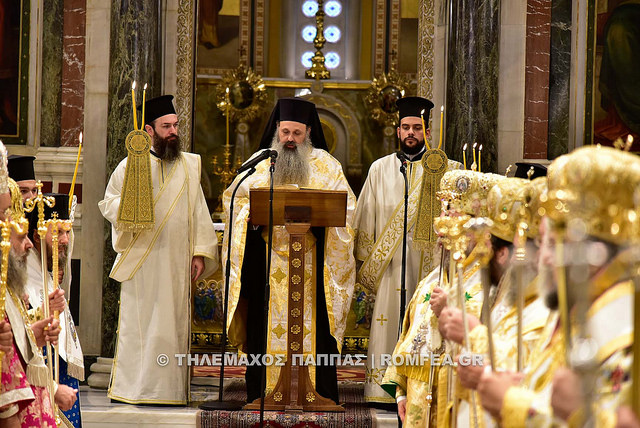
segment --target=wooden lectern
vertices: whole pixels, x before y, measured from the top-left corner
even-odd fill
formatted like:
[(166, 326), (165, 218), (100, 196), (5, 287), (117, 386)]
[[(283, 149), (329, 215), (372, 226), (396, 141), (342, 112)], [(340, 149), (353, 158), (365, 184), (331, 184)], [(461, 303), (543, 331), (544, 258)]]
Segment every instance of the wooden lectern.
[[(264, 410), (287, 411), (308, 411), (343, 412), (345, 408), (318, 394), (311, 381), (307, 366), (298, 364), (305, 359), (302, 355), (296, 359), (296, 364), (292, 365), (294, 355), (303, 354), (304, 316), (304, 308), (305, 236), (310, 227), (345, 227), (346, 221), (347, 191), (339, 191), (299, 189), (275, 189), (273, 197), (273, 225), (284, 225), (290, 235), (289, 256), (288, 313), (287, 339), (288, 346), (286, 363), (281, 367), (278, 381), (273, 391), (264, 398)], [(250, 189), (250, 217), (252, 225), (269, 226), (269, 189)], [(260, 409), (260, 398), (243, 407), (252, 410)]]

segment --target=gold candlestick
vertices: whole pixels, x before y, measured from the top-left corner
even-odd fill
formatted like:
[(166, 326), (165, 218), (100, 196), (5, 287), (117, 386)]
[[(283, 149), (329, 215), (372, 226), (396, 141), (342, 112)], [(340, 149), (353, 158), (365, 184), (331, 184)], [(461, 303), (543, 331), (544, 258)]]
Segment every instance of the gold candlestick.
[(325, 13), (323, 9), (323, 0), (317, 0), (318, 8), (316, 15), (316, 27), (317, 31), (316, 36), (314, 39), (314, 45), (316, 51), (312, 59), (312, 65), (310, 69), (305, 71), (305, 77), (308, 78), (317, 80), (330, 78), (330, 71), (326, 69), (325, 62), (325, 58), (321, 50), (326, 42), (323, 34), (324, 30), (324, 19)]
[[(229, 97), (229, 89), (227, 86), (226, 90), (225, 101), (217, 106), (226, 114), (226, 141), (224, 146), (222, 166), (218, 164), (218, 156), (213, 156), (212, 160), (213, 174), (220, 177), (220, 181), (225, 189), (229, 186), (236, 174), (236, 170), (241, 164), (240, 158), (234, 168), (232, 165), (232, 151), (233, 145), (230, 144), (230, 119), (231, 105)], [(222, 201), (222, 193), (219, 194), (217, 207), (215, 211), (218, 212), (223, 212)]]

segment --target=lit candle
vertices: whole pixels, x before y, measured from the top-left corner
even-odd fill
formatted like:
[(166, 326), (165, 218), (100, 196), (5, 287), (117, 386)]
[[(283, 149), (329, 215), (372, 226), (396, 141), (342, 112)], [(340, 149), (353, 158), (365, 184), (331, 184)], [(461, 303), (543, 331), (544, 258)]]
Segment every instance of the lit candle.
[(76, 182), (79, 165), (80, 157), (82, 150), (83, 135), (80, 131), (79, 138), (79, 143), (76, 162), (74, 173), (70, 189), (69, 198), (69, 210), (71, 210), (75, 184)]
[(420, 113), (422, 128), (423, 134), (423, 138), (425, 142), (425, 144), (427, 143), (426, 138), (426, 130), (424, 120), (424, 115), (425, 109), (422, 109), (421, 114)]
[(439, 142), (438, 149), (441, 149), (443, 141), (443, 136), (444, 132), (443, 127), (444, 107), (442, 104), (441, 109), (440, 128)]
[(481, 144), (478, 151), (478, 172), (481, 172), (481, 153), (483, 146), (482, 144)]
[(633, 136), (630, 134), (628, 134), (625, 150), (628, 151), (630, 150), (634, 140)]
[(226, 96), (225, 94), (226, 103), (226, 144), (228, 147), (230, 143), (229, 140), (229, 134), (230, 122), (229, 118), (230, 114), (230, 104), (229, 93), (229, 89), (227, 86), (226, 91)]
[(138, 129), (137, 118), (136, 108), (135, 91), (136, 82), (134, 81), (132, 85), (131, 92), (132, 95), (133, 111), (134, 129), (136, 130)]
[(143, 90), (143, 94), (142, 113), (142, 117), (141, 119), (142, 125), (144, 128), (145, 120), (145, 112), (146, 94), (147, 84), (145, 83)]
[(477, 143), (478, 142), (474, 143), (472, 147), (473, 159), (473, 163), (471, 169), (475, 171), (476, 169), (477, 171), (476, 153), (476, 149)]
[(463, 165), (465, 170), (467, 169), (466, 162), (466, 152), (468, 145), (466, 142), (463, 147)]

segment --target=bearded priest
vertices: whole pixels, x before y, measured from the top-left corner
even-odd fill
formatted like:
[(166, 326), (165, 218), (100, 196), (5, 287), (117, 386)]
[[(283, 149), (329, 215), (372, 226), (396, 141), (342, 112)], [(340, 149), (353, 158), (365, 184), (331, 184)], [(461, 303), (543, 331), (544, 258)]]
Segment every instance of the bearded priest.
[[(353, 255), (353, 218), (356, 199), (346, 179), (339, 161), (329, 154), (315, 104), (299, 98), (284, 98), (278, 100), (262, 138), (260, 148), (276, 150), (278, 155), (274, 173), (274, 186), (295, 186), (315, 189), (347, 191), (348, 195), (345, 227), (312, 228), (307, 232), (305, 254), (305, 296), (303, 348), (305, 355), (336, 354), (340, 352), (355, 281), (355, 261)], [(263, 301), (266, 270), (267, 228), (253, 226), (249, 220), (250, 208), (249, 189), (269, 187), (269, 159), (257, 164), (255, 173), (243, 182), (236, 195), (233, 218), (228, 219), (231, 195), (243, 173), (236, 179), (224, 193), (223, 200), (227, 221), (223, 246), (223, 267), (230, 256), (231, 261), (228, 327), (230, 342), (244, 352), (257, 356), (262, 354), (266, 339), (267, 353), (275, 357), (287, 355), (289, 235), (284, 226), (273, 226), (272, 262), (269, 274), (270, 292), (267, 338), (264, 338)], [(336, 366), (328, 365), (310, 366), (310, 377), (319, 395), (338, 402)], [(261, 396), (261, 366), (248, 366), (246, 372), (247, 396), (249, 402)], [(275, 387), (279, 374), (279, 367), (270, 365), (267, 369), (267, 393)], [(226, 254), (229, 227), (233, 227), (231, 255)]]
[[(170, 94), (146, 101), (145, 131), (151, 136), (152, 144), (149, 159), (152, 187), (152, 194), (139, 195), (140, 199), (152, 198), (155, 222), (150, 230), (133, 230), (119, 227), (118, 216), (129, 156), (118, 165), (111, 176), (103, 200), (98, 204), (102, 214), (112, 225), (112, 241), (114, 249), (118, 254), (109, 277), (122, 283), (117, 343), (108, 395), (111, 399), (132, 404), (152, 404), (185, 405), (188, 400), (188, 366), (173, 358), (175, 354), (189, 353), (190, 309), (190, 290), (191, 282), (214, 273), (218, 263), (217, 238), (200, 183), (201, 171), (201, 156), (182, 151), (177, 129), (178, 119)], [(136, 172), (139, 176), (132, 178), (141, 180), (144, 173)]]

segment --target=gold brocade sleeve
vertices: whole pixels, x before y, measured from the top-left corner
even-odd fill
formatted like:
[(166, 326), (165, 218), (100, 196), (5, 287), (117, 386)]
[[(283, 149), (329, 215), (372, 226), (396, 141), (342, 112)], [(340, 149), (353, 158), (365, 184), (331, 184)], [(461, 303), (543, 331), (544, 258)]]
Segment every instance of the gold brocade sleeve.
[(488, 353), (488, 335), (487, 326), (480, 324), (473, 329), (469, 333), (469, 339), (471, 352), (479, 354), (484, 354)]
[(526, 421), (533, 399), (534, 392), (518, 387), (510, 387), (507, 391), (503, 399), (503, 403), (500, 413), (503, 428), (522, 428), (526, 426)]

